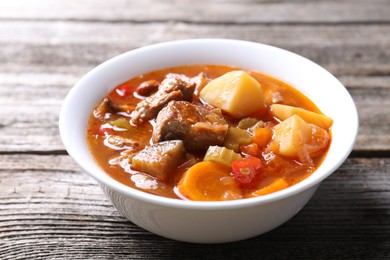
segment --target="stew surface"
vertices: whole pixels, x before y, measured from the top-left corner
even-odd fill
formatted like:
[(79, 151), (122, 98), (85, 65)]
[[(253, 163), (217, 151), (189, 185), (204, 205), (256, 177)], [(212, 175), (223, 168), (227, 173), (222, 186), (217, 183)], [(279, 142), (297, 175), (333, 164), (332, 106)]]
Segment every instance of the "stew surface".
[(87, 142), (91, 153), (102, 169), (113, 178), (130, 187), (161, 196), (193, 200), (229, 200), (260, 196), (283, 189), (295, 184), (308, 177), (320, 164), (324, 158), (330, 144), (332, 119), (322, 114), (313, 102), (290, 85), (256, 71), (244, 71), (239, 68), (216, 65), (189, 65), (153, 71), (131, 79), (115, 88), (96, 106), (89, 119), (87, 134)]

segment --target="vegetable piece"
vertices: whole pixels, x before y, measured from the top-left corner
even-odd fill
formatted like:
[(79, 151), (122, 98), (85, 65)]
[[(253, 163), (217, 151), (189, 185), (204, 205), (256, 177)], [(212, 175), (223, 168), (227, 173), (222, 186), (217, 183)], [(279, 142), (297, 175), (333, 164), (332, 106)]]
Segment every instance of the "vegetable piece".
[(237, 126), (238, 128), (246, 130), (256, 125), (259, 121), (259, 120), (255, 118), (252, 118), (248, 117), (250, 118), (245, 118), (239, 121), (238, 125)]
[(261, 151), (256, 143), (252, 143), (250, 144), (241, 146), (240, 149), (241, 152), (247, 155), (253, 156), (256, 157), (260, 157), (261, 155)]
[(108, 107), (114, 112), (121, 112), (130, 113), (133, 109), (134, 111), (135, 105), (131, 104), (119, 104), (114, 102), (110, 100), (108, 100)]
[(136, 155), (132, 158), (132, 168), (136, 170), (144, 172), (153, 176), (160, 180), (165, 181), (168, 177), (169, 173), (173, 172), (183, 160), (185, 157), (185, 151), (183, 141), (179, 140), (172, 140), (170, 141), (160, 142), (156, 144), (147, 147), (142, 150)]
[(112, 128), (108, 128), (101, 126), (100, 126), (98, 131), (100, 135), (110, 135), (114, 133), (114, 130)]
[(248, 157), (232, 162), (232, 170), (235, 180), (243, 187), (250, 187), (254, 186), (257, 182), (258, 179), (261, 174), (263, 168), (262, 163), (260, 159), (255, 157)]
[(208, 149), (204, 158), (204, 161), (212, 161), (217, 162), (225, 166), (230, 168), (233, 161), (240, 159), (243, 157), (239, 154), (234, 152), (233, 150), (218, 146), (210, 146)]
[(288, 183), (282, 178), (269, 177), (265, 179), (260, 183), (261, 188), (251, 193), (252, 194), (248, 197), (252, 197), (264, 195), (279, 191), (281, 190), (289, 187)]
[(258, 145), (258, 147), (262, 147), (268, 144), (268, 143), (271, 139), (273, 134), (271, 129), (267, 127), (261, 127), (263, 128), (259, 128), (255, 129), (254, 134), (253, 138), (252, 136), (252, 141)]
[(325, 129), (329, 129), (332, 125), (333, 124), (333, 120), (329, 117), (325, 115), (309, 111), (309, 110), (304, 109), (297, 107), (279, 104), (273, 104), (270, 108), (271, 114), (281, 120), (285, 120), (293, 115), (297, 115), (307, 122), (308, 123), (314, 124)]
[(116, 92), (119, 96), (123, 97), (127, 97), (131, 95), (133, 92), (133, 88), (130, 86), (126, 85), (122, 85), (117, 88), (116, 87)]
[(236, 118), (242, 118), (254, 112), (255, 112), (265, 108), (262, 89), (258, 81), (243, 71), (231, 71), (209, 82), (200, 92), (200, 96), (202, 100), (216, 107), (220, 108), (225, 112)]
[(265, 127), (265, 123), (262, 121), (258, 121), (255, 125), (248, 129), (249, 132), (253, 134), (254, 133), (256, 129), (260, 128), (264, 128)]
[(130, 121), (122, 117), (120, 118), (119, 118), (113, 121), (109, 122), (109, 124), (115, 127), (121, 128), (123, 129), (127, 129), (131, 128), (131, 126), (129, 122)]
[(278, 154), (291, 157), (299, 157), (303, 162), (307, 153), (305, 149), (305, 145), (311, 138), (311, 126), (304, 121), (303, 119), (296, 115), (294, 115), (279, 124), (274, 127), (274, 136), (271, 142), (270, 146), (273, 151)]
[(108, 102), (109, 102), (108, 98), (104, 98), (98, 106), (94, 109), (93, 114), (95, 118), (100, 118), (104, 116), (108, 111)]
[(317, 155), (318, 153), (327, 147), (330, 140), (330, 134), (324, 129), (316, 125), (311, 124), (312, 129), (311, 134), (311, 138), (305, 145), (305, 147), (310, 155), (313, 156)]
[(239, 199), (242, 198), (241, 191), (237, 183), (230, 174), (230, 169), (216, 162), (210, 161), (204, 161), (196, 164), (186, 171), (178, 185), (178, 190), (182, 195), (191, 200), (206, 201), (215, 201)]
[(224, 142), (224, 146), (229, 149), (236, 151), (234, 152), (239, 152), (240, 145), (246, 145), (250, 143), (251, 143), (252, 139), (251, 135), (245, 130), (238, 128), (234, 127), (230, 127), (225, 137)]

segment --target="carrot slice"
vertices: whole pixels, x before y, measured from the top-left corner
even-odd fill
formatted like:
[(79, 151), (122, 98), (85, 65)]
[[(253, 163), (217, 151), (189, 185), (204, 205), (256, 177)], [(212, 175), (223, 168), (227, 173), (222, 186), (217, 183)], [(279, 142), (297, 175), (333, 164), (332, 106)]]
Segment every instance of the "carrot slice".
[(264, 146), (269, 142), (272, 137), (272, 131), (270, 128), (266, 127), (262, 128), (257, 128), (254, 133), (254, 136), (252, 137), (252, 141), (258, 145), (259, 147), (263, 147)]
[(203, 161), (192, 166), (183, 176), (178, 185), (178, 190), (182, 195), (191, 200), (204, 201), (217, 201), (238, 199), (242, 198), (242, 193), (240, 188), (234, 179), (230, 174), (230, 169), (224, 165), (211, 161)]
[(250, 197), (259, 196), (269, 194), (286, 188), (289, 187), (288, 183), (282, 178), (278, 178), (271, 177), (264, 179), (260, 185), (261, 185), (261, 188), (251, 193), (252, 194), (248, 196)]

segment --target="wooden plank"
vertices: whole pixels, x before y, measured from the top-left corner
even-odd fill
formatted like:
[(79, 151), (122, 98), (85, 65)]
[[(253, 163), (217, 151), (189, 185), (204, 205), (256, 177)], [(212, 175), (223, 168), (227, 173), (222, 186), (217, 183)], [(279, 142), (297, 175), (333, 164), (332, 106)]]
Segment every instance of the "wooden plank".
[(46, 45), (87, 44), (113, 44), (122, 45), (126, 44), (130, 47), (144, 46), (153, 42), (160, 42), (183, 38), (217, 37), (226, 38), (232, 37), (245, 40), (262, 41), (266, 43), (273, 42), (278, 45), (304, 46), (302, 45), (313, 46), (330, 47), (343, 45), (344, 47), (366, 45), (385, 46), (389, 44), (389, 25), (382, 24), (320, 25), (316, 26), (306, 25), (264, 25), (214, 24), (210, 25), (198, 24), (189, 24), (181, 22), (171, 22), (165, 23), (155, 22), (146, 24), (130, 23), (111, 23), (103, 22), (98, 24), (85, 22), (73, 21), (1, 21), (0, 26), (0, 43), (12, 43), (38, 45)]
[(138, 22), (161, 21), (179, 21), (209, 23), (323, 23), (368, 22), (389, 22), (390, 5), (388, 0), (377, 0), (373, 1), (355, 0), (310, 1), (306, 0), (294, 1), (282, 1), (224, 0), (214, 1), (200, 0), (196, 1), (184, 0), (180, 1), (174, 0), (161, 1), (155, 0), (118, 0), (114, 2), (87, 0), (82, 1), (72, 0), (58, 0), (54, 2), (50, 0), (13, 0), (13, 1), (0, 1), (0, 19), (28, 19), (51, 20), (78, 20), (101, 21), (133, 21)]
[(139, 47), (159, 42), (191, 38), (233, 38), (258, 42), (278, 46), (302, 55), (316, 62), (337, 75), (388, 75), (390, 71), (390, 26), (382, 25), (361, 25), (319, 26), (253, 25), (240, 26), (236, 25), (203, 25), (179, 23), (125, 24), (121, 23), (107, 24), (101, 24), (73, 22), (2, 22), (0, 26), (0, 68), (2, 72), (25, 72), (25, 66), (29, 66), (29, 72), (48, 72), (58, 69), (65, 71), (70, 70), (74, 71), (80, 67), (93, 67), (107, 59), (126, 51)]
[[(0, 149), (0, 259), (251, 259), (342, 259), (390, 259), (390, 154), (390, 0), (337, 0), (321, 1), (299, 0), (219, 0), (213, 1), (165, 0), (125, 0), (107, 1), (85, 0), (14, 0), (0, 2)], [(320, 64), (338, 77), (352, 95), (359, 111), (360, 127), (358, 139), (353, 155), (331, 176), (324, 181), (310, 203), (291, 220), (273, 231), (258, 237), (241, 242), (217, 245), (195, 245), (164, 239), (139, 228), (122, 217), (105, 197), (94, 179), (81, 171), (64, 151), (58, 132), (58, 115), (62, 101), (73, 84), (90, 69), (106, 59), (133, 48), (170, 40), (207, 37), (233, 38), (266, 43), (296, 52)]]
[(0, 46), (3, 50), (0, 54), (0, 118), (0, 151), (12, 152), (19, 151), (62, 151), (63, 147), (58, 134), (57, 124), (59, 111), (62, 101), (72, 85), (93, 66), (113, 56), (130, 49), (161, 41), (202, 36), (206, 37), (235, 35), (239, 39), (259, 41), (286, 48), (301, 54), (315, 61), (337, 75), (347, 86), (358, 106), (361, 126), (357, 144), (355, 150), (371, 151), (376, 150), (388, 151), (390, 146), (389, 125), (390, 106), (389, 102), (390, 46), (390, 27), (382, 25), (358, 26), (293, 26), (277, 25), (273, 26), (233, 25), (190, 25), (182, 23), (157, 24), (100, 24), (77, 22), (1, 22), (0, 27)]
[(195, 245), (168, 240), (149, 233), (127, 221), (111, 206), (94, 180), (80, 171), (68, 156), (32, 155), (0, 155), (0, 224), (0, 254), (2, 259), (37, 258), (87, 259), (120, 258), (173, 259), (179, 258), (202, 259), (214, 259), (220, 257), (231, 259), (256, 257), (261, 253), (262, 259), (309, 258), (314, 255), (320, 259), (332, 259), (346, 257), (356, 259), (364, 258), (376, 259), (389, 257), (390, 235), (389, 210), (390, 158), (351, 158), (338, 170), (323, 182), (316, 194), (306, 207), (291, 220), (275, 230), (261, 236), (237, 243), (216, 245)]

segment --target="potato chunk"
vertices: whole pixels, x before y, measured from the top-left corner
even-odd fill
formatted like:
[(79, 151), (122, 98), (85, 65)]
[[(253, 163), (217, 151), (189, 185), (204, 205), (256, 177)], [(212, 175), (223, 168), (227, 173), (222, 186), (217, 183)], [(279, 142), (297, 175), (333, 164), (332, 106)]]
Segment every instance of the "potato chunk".
[(327, 129), (329, 129), (333, 123), (333, 120), (329, 117), (325, 115), (313, 112), (297, 107), (279, 104), (273, 104), (270, 108), (272, 115), (281, 120), (285, 120), (294, 114), (299, 116), (300, 117), (308, 123), (314, 124), (320, 127)]
[(302, 153), (305, 153), (305, 149), (304, 145), (311, 140), (311, 126), (298, 116), (297, 115), (293, 115), (279, 124), (274, 127), (274, 135), (271, 144), (272, 150), (276, 153), (286, 156), (295, 157), (302, 157)]
[(258, 81), (243, 71), (231, 71), (209, 82), (200, 92), (200, 98), (204, 101), (216, 107), (220, 108), (225, 112), (236, 118), (242, 118), (247, 116), (254, 112), (261, 110), (265, 107), (264, 102), (263, 91)]
[(156, 144), (146, 147), (133, 157), (132, 162), (132, 168), (134, 169), (151, 175), (162, 181), (166, 180), (170, 172), (175, 170), (183, 160), (185, 156), (185, 151), (183, 141), (179, 140), (168, 141), (160, 142)]
[(328, 131), (314, 124), (309, 124), (297, 115), (293, 115), (274, 127), (274, 135), (269, 147), (273, 152), (284, 156), (295, 157), (302, 162), (312, 162), (311, 156), (315, 156), (322, 150), (328, 146), (330, 139), (330, 135)]

